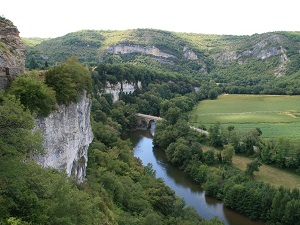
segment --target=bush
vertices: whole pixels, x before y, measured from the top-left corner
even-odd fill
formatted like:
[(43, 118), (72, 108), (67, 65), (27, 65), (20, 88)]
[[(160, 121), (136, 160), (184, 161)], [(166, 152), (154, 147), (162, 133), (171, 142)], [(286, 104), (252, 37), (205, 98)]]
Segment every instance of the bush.
[(63, 63), (59, 66), (54, 67), (48, 70), (45, 75), (45, 83), (56, 91), (56, 97), (58, 104), (64, 104), (68, 105), (72, 102), (78, 102), (80, 94), (85, 90), (89, 93), (91, 93), (92, 85), (91, 75), (87, 69), (83, 65), (79, 63), (76, 57), (70, 57), (67, 61)]
[(15, 95), (25, 107), (31, 111), (31, 113), (35, 113), (39, 116), (44, 116), (42, 117), (48, 116), (55, 106), (56, 102), (55, 93), (52, 89), (45, 85), (44, 81), (38, 76), (37, 72), (33, 72), (28, 75), (23, 75), (17, 76), (15, 80), (12, 83), (11, 87), (9, 91), (10, 93)]

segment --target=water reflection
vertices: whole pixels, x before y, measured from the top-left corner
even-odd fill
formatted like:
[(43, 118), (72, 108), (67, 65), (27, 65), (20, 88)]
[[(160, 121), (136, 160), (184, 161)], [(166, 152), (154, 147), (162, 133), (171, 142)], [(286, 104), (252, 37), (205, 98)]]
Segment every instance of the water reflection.
[[(217, 200), (217, 199), (206, 196), (201, 186), (196, 184), (187, 174), (168, 163), (165, 153), (159, 149), (153, 149), (152, 136), (149, 131), (141, 130), (130, 132), (127, 138), (130, 138), (134, 145), (134, 155), (142, 160), (143, 165), (150, 163), (153, 165), (153, 169), (156, 170), (156, 176), (163, 179), (167, 185), (173, 189), (175, 193), (184, 199), (187, 205), (193, 206), (202, 217), (206, 219), (210, 219), (216, 216), (220, 218), (226, 225), (262, 225), (265, 223), (255, 222), (247, 218), (224, 206), (222, 202)], [(153, 133), (154, 128), (152, 130)]]

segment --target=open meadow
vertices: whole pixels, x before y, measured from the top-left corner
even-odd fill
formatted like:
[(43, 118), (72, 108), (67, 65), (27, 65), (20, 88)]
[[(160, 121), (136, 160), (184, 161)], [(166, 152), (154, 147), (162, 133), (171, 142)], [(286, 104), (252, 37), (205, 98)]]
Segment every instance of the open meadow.
[(294, 141), (300, 142), (300, 96), (281, 96), (259, 95), (221, 95), (218, 99), (201, 101), (189, 114), (189, 123), (193, 126), (198, 127), (204, 125), (208, 128), (213, 124), (219, 121), (222, 127), (226, 127), (232, 124), (239, 132), (244, 132), (257, 127), (261, 129), (263, 138), (274, 138), (281, 137), (288, 138)]

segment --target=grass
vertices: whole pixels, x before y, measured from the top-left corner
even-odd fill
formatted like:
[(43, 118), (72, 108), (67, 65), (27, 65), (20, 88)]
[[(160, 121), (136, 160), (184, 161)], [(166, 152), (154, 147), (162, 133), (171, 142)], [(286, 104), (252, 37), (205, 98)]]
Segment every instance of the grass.
[[(284, 170), (281, 170), (264, 164), (260, 167), (259, 172), (254, 172), (254, 179), (258, 181), (262, 181), (268, 183), (269, 183), (277, 187), (283, 186), (283, 187), (291, 189), (296, 188), (300, 189), (300, 176), (297, 175)], [(251, 159), (245, 157), (239, 156), (234, 156), (233, 159), (233, 166), (234, 166), (242, 170), (246, 169), (248, 163), (252, 161)]]
[[(254, 178), (256, 181), (260, 181), (271, 184), (272, 185), (276, 187), (278, 187), (282, 186), (289, 189), (297, 188), (300, 189), (300, 176), (297, 175), (284, 170), (281, 170), (264, 164), (260, 167), (259, 172), (254, 172)], [(249, 164), (252, 160), (246, 157), (234, 155), (233, 157), (232, 164), (235, 167), (245, 172), (248, 162)], [(216, 151), (220, 151), (208, 146), (203, 146), (203, 151), (207, 151), (210, 149), (212, 149)]]
[(263, 133), (262, 138), (269, 138), (284, 137), (300, 141), (300, 96), (280, 96), (258, 95), (222, 95), (216, 100), (209, 100), (201, 101), (189, 114), (189, 121), (193, 126), (206, 125), (207, 127), (219, 121), (224, 128), (232, 124), (238, 131), (244, 132), (259, 127)]

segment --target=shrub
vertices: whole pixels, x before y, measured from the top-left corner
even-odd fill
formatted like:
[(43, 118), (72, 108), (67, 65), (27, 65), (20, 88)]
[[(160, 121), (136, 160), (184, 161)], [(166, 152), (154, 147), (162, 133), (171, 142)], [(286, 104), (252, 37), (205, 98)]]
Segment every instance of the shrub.
[(88, 70), (80, 63), (78, 61), (76, 57), (70, 57), (67, 61), (63, 63), (59, 66), (54, 67), (48, 70), (45, 75), (45, 83), (54, 89), (56, 93), (56, 97), (58, 104), (64, 104), (68, 105), (72, 102), (78, 102), (80, 94), (85, 90), (90, 94), (92, 87), (92, 83), (90, 74)]
[(28, 75), (21, 75), (17, 76), (15, 80), (13, 81), (9, 91), (10, 93), (15, 95), (25, 107), (31, 111), (31, 113), (35, 113), (39, 116), (43, 116), (44, 117), (50, 114), (50, 112), (54, 109), (56, 102), (55, 96), (55, 92), (45, 84), (43, 80), (38, 76), (37, 72), (33, 72)]

